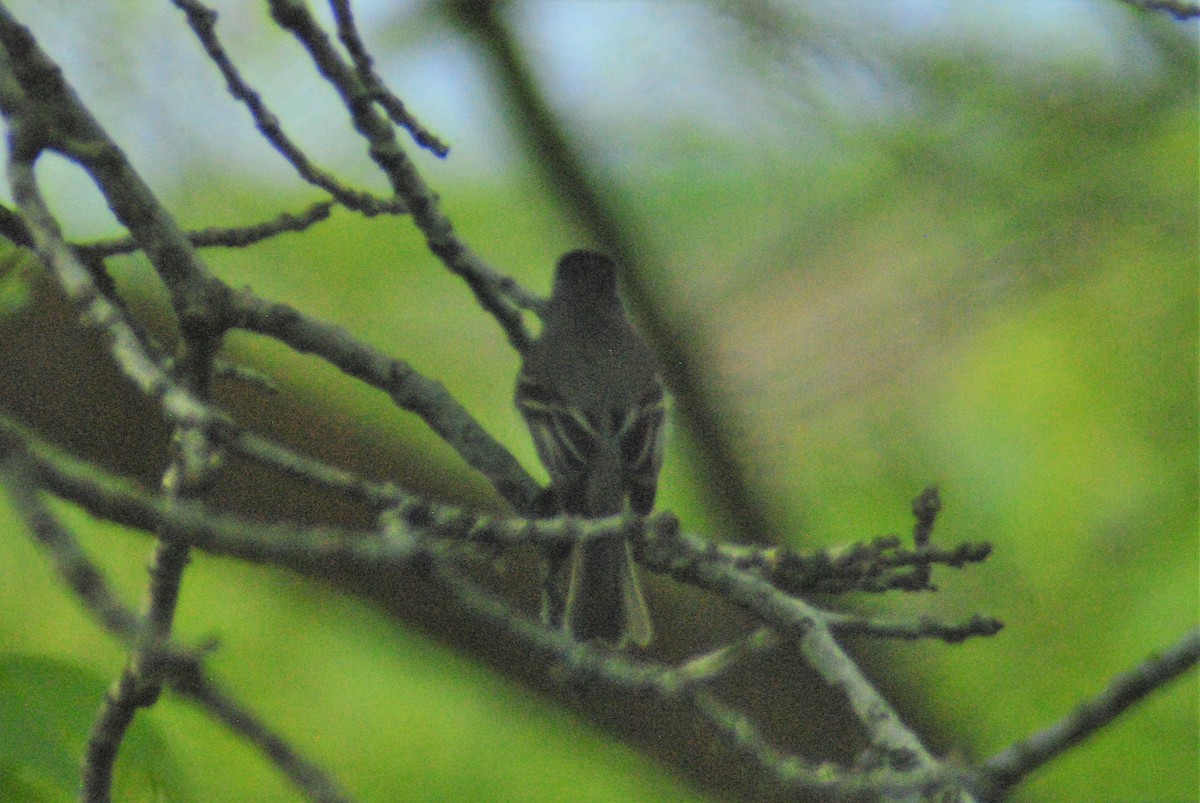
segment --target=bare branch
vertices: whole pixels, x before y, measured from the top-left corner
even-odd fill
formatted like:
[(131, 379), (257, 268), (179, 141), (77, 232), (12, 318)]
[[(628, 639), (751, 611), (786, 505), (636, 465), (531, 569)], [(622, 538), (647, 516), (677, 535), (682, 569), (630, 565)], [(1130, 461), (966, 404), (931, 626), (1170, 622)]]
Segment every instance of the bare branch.
[[(0, 7), (0, 45), (4, 52), (0, 64), (0, 106), (12, 132), (11, 167), (30, 166), (44, 149), (50, 148), (79, 163), (92, 178), (117, 218), (129, 230), (168, 288), (183, 329), (221, 331), (223, 311), (220, 299), (227, 289), (213, 278), (166, 210), (65, 81), (60, 70), (39, 47), (29, 32)], [(39, 250), (44, 249), (47, 224), (54, 225), (49, 213), (43, 209), (37, 223), (30, 217), (28, 188), (32, 183), (31, 175), (22, 182), (27, 190), (21, 211), (34, 234)], [(14, 194), (19, 181), (14, 177)]]
[(125, 640), (133, 639), (144, 624), (136, 614), (123, 605), (75, 539), (63, 528), (38, 497), (37, 479), (29, 464), (28, 456), (15, 450), (5, 450), (6, 454), (0, 462), (0, 476), (17, 511), (25, 521), (34, 539), (45, 551), (68, 586), (107, 631), (118, 634)]
[[(81, 796), (85, 801), (107, 801), (111, 795), (111, 772), (121, 739), (132, 718), (135, 707), (113, 705), (112, 700), (135, 699), (144, 692), (140, 686), (150, 680), (156, 689), (163, 681), (181, 695), (191, 699), (259, 750), (309, 798), (322, 801), (341, 801), (346, 799), (321, 769), (302, 757), (287, 741), (267, 727), (252, 711), (240, 705), (210, 680), (201, 660), (208, 650), (182, 650), (164, 641), (151, 650), (139, 652), (139, 673), (123, 673), (106, 709), (114, 715), (98, 719), (89, 739)], [(120, 602), (99, 570), (87, 556), (71, 533), (53, 516), (40, 499), (31, 474), (22, 457), (11, 454), (0, 465), (0, 474), (17, 511), (23, 516), (39, 545), (46, 551), (64, 581), (102, 626), (136, 651), (148, 624)]]
[(1191, 19), (1200, 18), (1200, 4), (1183, 0), (1121, 0), (1127, 4), (1144, 11), (1161, 11), (1169, 14), (1179, 21), (1185, 21)]
[(175, 692), (190, 699), (262, 752), (265, 757), (306, 796), (322, 803), (339, 803), (350, 800), (338, 787), (335, 781), (318, 765), (302, 756), (287, 740), (264, 723), (253, 710), (239, 703), (211, 680), (200, 659), (203, 653), (192, 654), (176, 650), (160, 649), (150, 654), (146, 661), (146, 672), (162, 679)]
[(1194, 667), (1200, 660), (1200, 627), (1190, 631), (1168, 649), (1151, 657), (1132, 669), (1115, 677), (1100, 694), (1082, 703), (1072, 712), (1046, 729), (1015, 744), (984, 762), (974, 774), (973, 784), (986, 799), (998, 797), (1026, 776), (1093, 734), (1147, 696)]
[(830, 686), (840, 690), (847, 698), (874, 745), (899, 769), (931, 769), (938, 764), (912, 732), (905, 727), (889, 704), (884, 700), (835, 641), (822, 613), (798, 598), (786, 595), (761, 578), (721, 562), (707, 559), (712, 553), (711, 547), (693, 536), (679, 534), (674, 537), (647, 537), (641, 556), (647, 565), (715, 592), (725, 599), (744, 608), (762, 621), (785, 634), (798, 636), (802, 650), (812, 667), (818, 671)]
[[(310, 205), (308, 209), (298, 214), (282, 213), (272, 220), (258, 224), (239, 227), (225, 228), (213, 227), (186, 233), (187, 240), (195, 247), (245, 247), (274, 237), (285, 232), (301, 232), (329, 217), (332, 201), (322, 201)], [(81, 253), (101, 258), (119, 254), (133, 253), (140, 249), (137, 242), (131, 238), (121, 238), (95, 242), (76, 246)]]
[(947, 624), (925, 616), (914, 622), (888, 621), (823, 610), (822, 615), (829, 628), (840, 635), (852, 635), (901, 640), (938, 639), (948, 643), (958, 643), (972, 637), (989, 637), (998, 634), (1004, 625), (995, 618), (975, 615), (961, 624)]
[(883, 593), (893, 591), (933, 591), (926, 568), (938, 565), (956, 568), (985, 561), (993, 550), (989, 543), (963, 543), (951, 547), (929, 544), (916, 550), (906, 548), (898, 536), (882, 536), (871, 541), (801, 552), (785, 547), (772, 548), (726, 543), (719, 544), (716, 548), (726, 560), (739, 567), (758, 571), (774, 585), (791, 594), (841, 594), (849, 592)]
[(338, 37), (351, 56), (357, 73), (363, 84), (370, 88), (373, 98), (385, 110), (392, 121), (407, 130), (417, 143), (442, 159), (446, 156), (449, 149), (438, 137), (430, 132), (413, 117), (404, 104), (383, 82), (373, 68), (373, 60), (363, 44), (354, 19), (349, 0), (330, 0), (338, 32)]
[[(646, 689), (667, 697), (687, 698), (721, 732), (740, 746), (758, 763), (786, 786), (839, 799), (856, 796), (877, 795), (881, 789), (916, 790), (956, 790), (957, 780), (936, 763), (901, 768), (877, 767), (866, 772), (844, 771), (829, 765), (816, 765), (778, 750), (763, 737), (753, 723), (706, 691), (693, 688), (706, 674), (724, 661), (724, 655), (706, 668), (702, 661), (688, 666), (681, 672), (650, 663), (632, 660), (621, 654), (574, 642), (563, 630), (543, 628), (537, 622), (516, 614), (505, 604), (464, 579), (447, 559), (441, 558), (431, 562), (435, 574), (463, 607), (484, 620), (492, 631), (505, 633), (537, 654), (548, 654), (556, 660), (555, 672), (566, 672), (575, 683), (598, 683), (628, 689)], [(753, 651), (767, 647), (772, 637), (763, 634), (733, 647), (727, 655), (746, 649)], [(965, 795), (956, 799), (971, 800)]]
[(775, 777), (783, 787), (800, 789), (823, 800), (900, 800), (917, 799), (913, 795), (922, 795), (921, 799), (959, 801), (970, 799), (960, 795), (958, 779), (940, 767), (900, 771), (887, 767), (874, 766), (861, 769), (846, 769), (827, 763), (818, 765), (780, 750), (767, 739), (756, 725), (745, 716), (706, 691), (699, 691), (693, 697), (696, 705), (723, 734), (732, 743)]
[(667, 690), (692, 686), (717, 679), (749, 657), (770, 651), (782, 643), (783, 639), (777, 631), (764, 627), (754, 631), (743, 639), (709, 653), (690, 660), (676, 668), (664, 673), (658, 682)]
[(233, 298), (237, 327), (273, 337), (302, 353), (317, 354), (346, 373), (386, 392), (398, 406), (419, 416), (463, 457), (466, 462), (484, 475), (504, 498), (518, 510), (528, 510), (540, 489), (537, 484), (503, 446), (487, 433), (447, 391), (441, 383), (424, 376), (408, 364), (355, 340), (343, 328), (316, 320), (286, 305), (267, 301), (243, 291)]
[(403, 213), (404, 209), (393, 202), (378, 199), (368, 193), (356, 191), (344, 186), (329, 174), (315, 166), (283, 130), (276, 115), (269, 110), (259, 94), (245, 82), (236, 66), (232, 63), (216, 35), (217, 13), (196, 0), (172, 0), (175, 6), (186, 14), (188, 23), (210, 58), (221, 72), (231, 95), (245, 105), (250, 112), (258, 129), (264, 137), (293, 167), (303, 180), (326, 191), (342, 205), (368, 215)]
[[(631, 522), (617, 515), (599, 520), (562, 517), (551, 519), (502, 518), (476, 515), (462, 509), (423, 500), (389, 485), (368, 486), (366, 493), (374, 504), (389, 504), (388, 521), (396, 525), (383, 534), (396, 536), (390, 542), (377, 531), (349, 531), (326, 527), (302, 527), (291, 523), (267, 524), (217, 512), (197, 501), (152, 495), (87, 463), (65, 454), (10, 418), (0, 414), (0, 450), (23, 453), (36, 480), (52, 492), (79, 505), (98, 517), (146, 531), (166, 531), (169, 540), (258, 563), (269, 563), (311, 575), (326, 569), (342, 569), (349, 572), (384, 572), (411, 565), (415, 537), (481, 545), (568, 544), (589, 539), (624, 536)], [(661, 514), (651, 519), (651, 526), (665, 531), (678, 525), (671, 514)]]
[(67, 297), (80, 311), (81, 320), (98, 328), (108, 336), (115, 364), (146, 396), (157, 401), (170, 420), (187, 421), (216, 430), (224, 430), (233, 426), (231, 422), (177, 382), (164, 368), (151, 357), (147, 346), (123, 313), (98, 290), (90, 275), (64, 240), (40, 193), (31, 164), (10, 158), (9, 175), (17, 201), (37, 243), (38, 255), (55, 273)]
[(427, 246), (448, 268), (466, 282), (482, 306), (495, 317), (516, 350), (524, 351), (531, 340), (520, 313), (520, 308), (539, 309), (540, 301), (526, 292), (510, 277), (501, 275), (482, 262), (457, 235), (451, 222), (441, 211), (437, 196), (425, 182), (396, 140), (391, 122), (376, 111), (372, 89), (365, 85), (354, 68), (344, 61), (303, 3), (298, 0), (270, 0), (272, 18), (282, 27), (291, 32), (308, 51), (321, 74), (339, 92), (357, 130), (369, 143), (371, 157), (389, 179), (395, 192), (406, 201), (415, 224), (425, 237)]

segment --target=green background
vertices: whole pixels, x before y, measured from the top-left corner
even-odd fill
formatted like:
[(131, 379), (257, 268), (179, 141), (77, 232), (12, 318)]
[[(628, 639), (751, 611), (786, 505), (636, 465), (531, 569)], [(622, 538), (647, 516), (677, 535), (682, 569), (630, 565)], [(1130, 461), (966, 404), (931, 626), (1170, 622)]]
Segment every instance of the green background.
[[(1078, 45), (1069, 14), (1057, 38), (1028, 30), (1029, 48), (1006, 54), (957, 17), (927, 36), (887, 39), (814, 12), (767, 42), (753, 20), (725, 21), (731, 44), (709, 52), (728, 98), (744, 91), (762, 99), (765, 119), (723, 120), (717, 101), (688, 116), (550, 94), (655, 261), (648, 277), (655, 302), (704, 358), (704, 379), (736, 441), (748, 480), (767, 502), (772, 520), (796, 547), (835, 545), (909, 528), (908, 500), (935, 481), (946, 504), (935, 538), (992, 541), (996, 553), (983, 567), (937, 574), (940, 594), (852, 601), (868, 611), (958, 619), (979, 611), (1007, 622), (999, 637), (962, 644), (867, 645), (873, 668), (934, 748), (981, 759), (1052, 723), (1121, 672), (1197, 624), (1197, 475), (1198, 129), (1195, 25), (1132, 12), (1118, 3), (1077, 4), (1079, 15), (1100, 14), (1114, 40)], [(544, 699), (365, 604), (282, 573), (198, 555), (185, 576), (179, 631), (184, 640), (220, 636), (212, 673), (362, 800), (661, 800), (703, 797), (700, 791)], [(438, 379), (528, 467), (537, 459), (510, 400), (517, 359), (462, 284), (432, 260), (406, 218), (362, 220), (343, 212), (311, 230), (248, 249), (205, 253), (219, 277), (333, 322)], [(81, 611), (0, 497), (0, 798), (56, 801), (73, 797), (77, 758), (101, 692), (121, 669), (123, 652)], [(450, 81), (431, 124), (455, 146), (449, 160), (417, 159), (466, 241), (493, 264), (544, 293), (555, 254), (584, 243), (508, 138), (502, 113), (476, 102), (489, 85), (483, 71), (461, 86)], [(226, 353), (279, 379), (287, 405), (264, 412), (264, 428), (317, 431), (354, 465), (402, 465), (406, 477), (441, 497), (495, 505), (487, 489), (411, 417), (324, 366), (252, 336), (234, 334)], [(1016, 792), (1016, 800), (1191, 800), (1198, 785), (1197, 674), (1191, 672), (1034, 777)], [(170, 696), (138, 719), (120, 763), (119, 800), (291, 800), (292, 790), (257, 755), (189, 705)], [(165, 200), (187, 226), (239, 225), (313, 200), (310, 190), (236, 165), (222, 150), (181, 152), (164, 168), (160, 141), (143, 158)], [(261, 17), (229, 9), (260, 27), (228, 29), (243, 49), (261, 39), (256, 78), (278, 91), (297, 131), (343, 175), (358, 175), (366, 158), (338, 151), (319, 135), (342, 124), (288, 106), (286, 39), (266, 32)], [(660, 500), (695, 532), (737, 541), (695, 474), (692, 440), (676, 420)], [(58, 506), (131, 605), (140, 603), (151, 540)], [(403, 64), (434, 44), (469, 55), (472, 46), (435, 14), (381, 19), (370, 41)], [(524, 5), (509, 16), (549, 87), (554, 87), (552, 52)], [(85, 193), (64, 192), (56, 207), (79, 232), (110, 231)], [(160, 293), (145, 265), (124, 259), (117, 280), (152, 310)], [(887, 99), (872, 111), (853, 93), (862, 76), (842, 63), (886, 72)], [(603, 68), (638, 77), (641, 51), (600, 61), (588, 79), (604, 88)], [(203, 82), (229, 119), (247, 128), (208, 68), (201, 79), (185, 71), (168, 79)], [(112, 63), (111, 86), (143, 88), (142, 62)], [(42, 289), (0, 324), (19, 328), (49, 300)], [(632, 3), (622, 12), (658, 25), (671, 11)], [(46, 170), (47, 180), (69, 189), (80, 175)], [(896, 14), (942, 14), (937, 5), (912, 3)], [(83, 69), (48, 37), (68, 74)], [(138, 141), (122, 141), (140, 167)], [(10, 399), (7, 412), (37, 417)]]

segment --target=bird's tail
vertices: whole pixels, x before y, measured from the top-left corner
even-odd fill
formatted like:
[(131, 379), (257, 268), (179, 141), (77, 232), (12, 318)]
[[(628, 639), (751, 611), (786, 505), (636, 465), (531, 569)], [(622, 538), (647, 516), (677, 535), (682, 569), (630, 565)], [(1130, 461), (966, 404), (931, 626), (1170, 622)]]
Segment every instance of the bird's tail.
[(578, 545), (574, 548), (566, 612), (567, 627), (577, 640), (602, 639), (620, 649), (631, 642), (645, 648), (651, 640), (652, 630), (648, 609), (639, 582), (628, 542), (619, 538), (602, 538)]

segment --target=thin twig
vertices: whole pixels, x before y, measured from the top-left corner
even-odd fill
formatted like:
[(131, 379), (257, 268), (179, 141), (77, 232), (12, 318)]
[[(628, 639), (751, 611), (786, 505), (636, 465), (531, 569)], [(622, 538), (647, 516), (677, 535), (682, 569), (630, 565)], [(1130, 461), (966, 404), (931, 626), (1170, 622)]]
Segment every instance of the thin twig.
[(753, 545), (722, 543), (713, 548), (731, 564), (743, 569), (754, 569), (780, 589), (796, 595), (821, 594), (840, 594), (850, 592), (882, 593), (899, 590), (906, 591), (930, 589), (928, 575), (923, 568), (939, 565), (955, 568), (984, 561), (991, 555), (992, 547), (989, 543), (963, 543), (948, 547), (930, 543), (918, 550), (908, 549), (897, 536), (883, 536), (870, 541), (801, 552), (785, 547), (765, 548)]
[(148, 670), (163, 679), (173, 691), (192, 700), (260, 751), (301, 792), (311, 799), (323, 803), (341, 803), (350, 799), (338, 787), (335, 781), (318, 765), (301, 755), (287, 740), (264, 723), (253, 710), (239, 703), (212, 681), (197, 656), (170, 650), (159, 650), (150, 657)]
[(67, 585), (106, 630), (118, 634), (126, 641), (133, 639), (144, 624), (135, 613), (127, 608), (111, 590), (99, 571), (77, 542), (50, 512), (38, 496), (37, 477), (26, 454), (14, 450), (8, 450), (0, 464), (0, 476), (16, 511), (26, 523), (33, 538), (44, 550)]
[[(912, 510), (915, 521), (913, 529), (912, 540), (916, 553), (921, 554), (930, 549), (932, 532), (942, 505), (938, 489), (934, 486), (929, 486), (912, 502)], [(931, 582), (932, 566), (928, 562), (917, 566), (912, 574), (911, 581), (914, 589), (927, 590), (935, 590)]]
[(426, 129), (408, 110), (406, 106), (384, 83), (373, 68), (373, 60), (363, 44), (355, 22), (349, 0), (330, 0), (338, 32), (338, 37), (350, 55), (360, 79), (370, 90), (374, 99), (386, 112), (392, 121), (408, 131), (418, 145), (444, 159), (450, 149), (435, 135)]
[[(188, 240), (196, 248), (217, 247), (237, 248), (249, 246), (274, 237), (285, 232), (301, 232), (328, 218), (332, 207), (332, 201), (322, 201), (311, 204), (306, 210), (299, 213), (282, 213), (273, 219), (262, 223), (236, 227), (213, 227), (185, 233)], [(125, 237), (78, 245), (77, 249), (82, 253), (102, 258), (114, 255), (132, 253), (140, 249), (134, 238)]]
[(960, 783), (953, 775), (938, 767), (899, 771), (886, 766), (863, 769), (845, 769), (829, 763), (814, 764), (798, 756), (787, 754), (771, 743), (757, 726), (743, 714), (723, 702), (711, 693), (701, 690), (692, 694), (695, 705), (733, 745), (773, 775), (777, 783), (786, 788), (797, 788), (820, 800), (928, 800), (955, 801), (964, 800), (956, 794)]
[(938, 639), (948, 643), (958, 643), (973, 637), (989, 637), (998, 634), (1004, 626), (996, 618), (975, 615), (960, 624), (948, 624), (925, 616), (914, 622), (900, 621), (887, 621), (871, 617), (864, 617), (822, 610), (821, 615), (829, 628), (840, 635), (906, 640)]
[(659, 682), (665, 689), (672, 690), (711, 681), (720, 677), (750, 657), (772, 650), (783, 641), (779, 633), (771, 628), (763, 627), (734, 643), (688, 661), (680, 666), (664, 673)]
[(524, 291), (511, 277), (502, 275), (485, 264), (457, 235), (449, 218), (442, 213), (437, 196), (425, 182), (396, 140), (392, 123), (375, 109), (372, 90), (363, 83), (354, 67), (345, 61), (312, 16), (306, 5), (298, 0), (270, 0), (271, 16), (284, 29), (290, 31), (307, 50), (321, 74), (339, 93), (357, 131), (367, 140), (371, 157), (388, 178), (395, 192), (407, 202), (414, 223), (425, 237), (427, 247), (450, 270), (466, 282), (479, 302), (497, 321), (516, 350), (523, 353), (531, 340), (520, 312), (521, 308), (538, 309), (542, 301)]
[[(317, 801), (341, 801), (346, 799), (333, 782), (321, 769), (303, 757), (283, 738), (267, 727), (254, 713), (234, 700), (210, 679), (201, 662), (206, 650), (182, 650), (163, 640), (152, 650), (140, 653), (141, 678), (128, 673), (122, 675), (109, 699), (129, 698), (138, 694), (137, 684), (151, 679), (156, 686), (164, 682), (179, 694), (191, 699), (260, 751), (305, 794)], [(0, 465), (0, 474), (17, 511), (25, 519), (37, 543), (46, 551), (63, 580), (105, 629), (136, 650), (148, 623), (121, 603), (102, 574), (69, 531), (51, 513), (39, 497), (32, 470), (13, 452)], [(89, 744), (102, 760), (86, 762), (82, 796), (87, 800), (107, 800), (111, 789), (111, 771), (121, 736), (132, 719), (133, 708), (108, 705), (116, 716), (96, 720)]]
[(1147, 659), (1137, 666), (1115, 677), (1101, 693), (1077, 706), (1073, 711), (1051, 726), (1013, 745), (984, 762), (974, 773), (973, 784), (984, 798), (997, 798), (1029, 774), (1107, 725), (1131, 707), (1196, 665), (1200, 660), (1200, 628), (1194, 628), (1167, 649)]
[[(101, 518), (146, 531), (166, 530), (169, 539), (220, 554), (260, 563), (271, 563), (302, 573), (319, 573), (323, 569), (340, 569), (350, 572), (386, 572), (411, 565), (413, 537), (485, 545), (564, 545), (597, 538), (622, 537), (630, 523), (620, 516), (589, 520), (570, 517), (532, 519), (480, 516), (456, 507), (434, 503), (383, 485), (374, 491), (387, 497), (373, 499), (390, 505), (393, 520), (404, 528), (404, 538), (390, 542), (378, 532), (344, 530), (330, 527), (303, 527), (289, 523), (269, 524), (218, 512), (198, 501), (176, 499), (152, 493), (67, 454), (8, 417), (0, 414), (0, 451), (14, 451), (24, 455), (39, 484)], [(663, 514), (651, 520), (651, 526), (661, 530), (676, 526), (673, 517)]]
[(303, 180), (326, 191), (342, 205), (368, 215), (403, 213), (403, 209), (392, 203), (378, 199), (368, 193), (356, 191), (344, 186), (331, 175), (314, 165), (303, 152), (284, 132), (277, 116), (269, 110), (259, 94), (247, 84), (229, 57), (216, 34), (217, 13), (196, 0), (172, 0), (173, 4), (185, 13), (189, 25), (204, 48), (209, 58), (221, 72), (231, 95), (247, 107), (257, 127), (269, 144), (287, 160)]
[(269, 439), (251, 432), (243, 432), (227, 444), (230, 450), (245, 458), (274, 469), (287, 476), (320, 487), (340, 492), (350, 499), (364, 503), (376, 510), (400, 503), (406, 496), (392, 483), (373, 482), (357, 474), (334, 466), (312, 457), (291, 450)]

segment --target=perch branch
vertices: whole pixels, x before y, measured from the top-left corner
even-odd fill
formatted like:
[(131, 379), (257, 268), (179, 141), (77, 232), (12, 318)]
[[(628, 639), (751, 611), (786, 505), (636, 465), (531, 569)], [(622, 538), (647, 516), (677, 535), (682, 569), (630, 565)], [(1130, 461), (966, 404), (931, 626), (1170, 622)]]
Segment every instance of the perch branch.
[[(99, 514), (145, 529), (158, 529), (193, 546), (217, 554), (285, 567), (308, 575), (338, 568), (358, 573), (386, 571), (394, 566), (418, 567), (433, 559), (445, 576), (458, 575), (447, 563), (453, 550), (428, 537), (521, 543), (613, 536), (632, 524), (618, 516), (605, 520), (494, 520), (465, 516), (440, 522), (430, 506), (413, 505), (398, 512), (398, 527), (385, 528), (384, 534), (356, 534), (332, 529), (260, 524), (212, 512), (198, 502), (160, 499), (101, 476), (81, 465), (65, 469), (44, 444), (24, 445), (37, 477), (57, 492), (84, 503)], [(759, 631), (744, 641), (674, 669), (627, 661), (617, 655), (573, 643), (566, 634), (543, 628), (462, 579), (451, 582), (466, 608), (505, 620), (505, 629), (523, 641), (531, 641), (554, 654), (581, 677), (601, 676), (606, 682), (655, 688), (665, 695), (687, 693), (698, 684), (716, 677), (737, 657), (772, 647), (785, 632), (799, 639), (802, 649), (830, 684), (846, 693), (877, 748), (890, 759), (890, 769), (902, 775), (915, 772), (910, 782), (923, 784), (935, 775), (938, 767), (832, 639), (832, 631), (863, 632), (869, 629), (859, 621), (822, 612), (767, 586), (750, 572), (736, 570), (711, 552), (706, 555), (693, 552), (671, 516), (663, 515), (645, 524), (655, 532), (648, 542), (670, 539), (684, 546), (682, 564), (675, 570), (715, 589), (770, 623), (773, 631)]]

